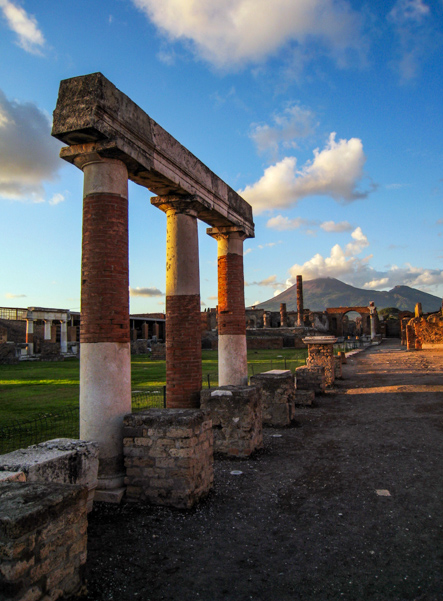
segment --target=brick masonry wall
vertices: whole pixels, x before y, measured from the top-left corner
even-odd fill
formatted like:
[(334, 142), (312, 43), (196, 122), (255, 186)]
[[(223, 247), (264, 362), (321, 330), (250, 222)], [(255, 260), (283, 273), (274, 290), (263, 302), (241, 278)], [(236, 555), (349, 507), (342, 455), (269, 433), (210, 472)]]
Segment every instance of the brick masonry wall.
[(229, 253), (218, 257), (218, 331), (219, 335), (246, 335), (244, 288), (243, 256), (233, 253)]
[(443, 316), (440, 312), (426, 317), (416, 318), (409, 323), (412, 327), (412, 322), (413, 322), (415, 337), (415, 348), (419, 350), (425, 345), (443, 345)]
[(181, 508), (190, 508), (211, 490), (213, 482), (213, 442), (212, 423), (208, 414), (200, 410), (158, 409), (151, 409), (143, 412), (128, 415), (124, 417), (123, 439), (126, 474), (125, 483), (127, 487), (126, 498), (130, 501), (147, 502), (157, 505), (166, 505)]
[(262, 415), (262, 408), (260, 391), (257, 387), (249, 386), (224, 386), (217, 389), (207, 389), (201, 391), (201, 408), (210, 412), (214, 434), (214, 452), (231, 457), (247, 457), (263, 446)]
[(283, 343), (284, 341), (283, 337), (251, 337), (247, 336), (247, 346), (248, 350), (273, 349), (278, 349), (283, 348)]
[(89, 343), (102, 342), (111, 342), (126, 343), (130, 341), (129, 324), (129, 289), (128, 242), (128, 200), (113, 194), (95, 194), (85, 197), (83, 204), (83, 224), (81, 298), (81, 324), (80, 341)]
[(199, 397), (202, 384), (201, 366), (200, 295), (178, 295), (176, 296), (167, 296), (166, 301), (167, 316), (166, 323), (166, 380), (167, 384), (166, 399), (168, 408), (199, 408)]
[(87, 548), (87, 515), (86, 511), (87, 489), (76, 485), (17, 482), (7, 482), (0, 485), (0, 580), (1, 598), (13, 601), (37, 601), (41, 599), (54, 601), (64, 596), (68, 596), (78, 593), (82, 587)]

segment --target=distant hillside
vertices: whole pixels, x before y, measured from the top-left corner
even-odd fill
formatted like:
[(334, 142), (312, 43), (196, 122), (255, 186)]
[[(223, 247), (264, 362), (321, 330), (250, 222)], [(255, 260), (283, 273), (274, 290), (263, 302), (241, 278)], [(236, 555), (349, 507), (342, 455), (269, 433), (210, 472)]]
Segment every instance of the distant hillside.
[[(407, 286), (397, 286), (387, 292), (359, 289), (344, 283), (334, 278), (321, 278), (303, 282), (303, 289), (304, 307), (314, 311), (323, 311), (329, 307), (352, 306), (368, 306), (370, 301), (374, 301), (377, 308), (395, 307), (401, 310), (408, 310), (413, 311), (417, 302), (421, 303), (424, 312), (438, 311), (441, 307), (442, 299), (438, 297)], [(296, 284), (275, 297), (257, 305), (257, 308), (273, 311), (279, 310), (281, 303), (286, 303), (288, 310), (297, 311), (296, 290)]]

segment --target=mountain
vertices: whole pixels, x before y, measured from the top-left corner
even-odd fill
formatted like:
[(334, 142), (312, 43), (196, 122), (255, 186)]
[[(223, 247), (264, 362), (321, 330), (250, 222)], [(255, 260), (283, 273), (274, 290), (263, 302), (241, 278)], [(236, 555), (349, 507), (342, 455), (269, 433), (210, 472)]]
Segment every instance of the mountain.
[[(407, 286), (396, 286), (389, 292), (360, 289), (344, 283), (334, 278), (319, 278), (317, 279), (303, 282), (303, 291), (304, 307), (313, 311), (324, 311), (327, 307), (354, 306), (368, 306), (370, 301), (374, 301), (377, 308), (395, 307), (401, 310), (408, 310), (413, 311), (417, 302), (421, 302), (424, 313), (438, 311), (442, 305), (442, 299), (438, 297)], [(277, 296), (262, 303), (255, 305), (256, 308), (274, 311), (279, 310), (281, 303), (286, 303), (288, 310), (297, 311), (296, 290), (295, 284)]]

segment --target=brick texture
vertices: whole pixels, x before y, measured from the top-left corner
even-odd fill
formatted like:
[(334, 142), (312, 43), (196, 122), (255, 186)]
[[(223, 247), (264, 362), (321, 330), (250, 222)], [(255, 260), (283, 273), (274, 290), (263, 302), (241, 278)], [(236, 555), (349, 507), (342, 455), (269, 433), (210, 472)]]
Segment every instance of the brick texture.
[(166, 379), (167, 383), (166, 394), (166, 400), (167, 408), (198, 408), (200, 404), (199, 400), (202, 383), (201, 352), (201, 332), (200, 295), (179, 295), (166, 297)]
[(81, 322), (80, 341), (89, 343), (100, 342), (129, 342), (129, 289), (128, 244), (128, 206), (127, 199), (111, 194), (88, 195), (84, 200), (83, 207), (82, 277), (81, 282)]
[(233, 253), (228, 253), (227, 255), (219, 256), (218, 261), (218, 329), (219, 335), (246, 335), (244, 289), (243, 256)]

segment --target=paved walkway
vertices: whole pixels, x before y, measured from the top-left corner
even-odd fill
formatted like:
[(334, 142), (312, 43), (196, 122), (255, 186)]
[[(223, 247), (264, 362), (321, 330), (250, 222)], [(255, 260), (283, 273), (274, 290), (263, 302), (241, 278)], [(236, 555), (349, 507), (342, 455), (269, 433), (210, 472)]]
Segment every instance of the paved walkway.
[(441, 601), (443, 597), (443, 352), (405, 352), (396, 340), (387, 342), (349, 359), (334, 390), (317, 399), (315, 407), (298, 410), (298, 427), (265, 430), (265, 448), (254, 460), (217, 461), (215, 487), (208, 500), (190, 513), (147, 507), (103, 507), (92, 513), (90, 529), (88, 599), (195, 601), (320, 601), (327, 600), (364, 601)]

